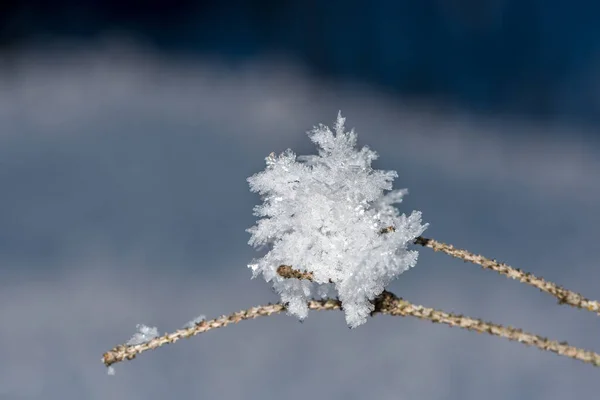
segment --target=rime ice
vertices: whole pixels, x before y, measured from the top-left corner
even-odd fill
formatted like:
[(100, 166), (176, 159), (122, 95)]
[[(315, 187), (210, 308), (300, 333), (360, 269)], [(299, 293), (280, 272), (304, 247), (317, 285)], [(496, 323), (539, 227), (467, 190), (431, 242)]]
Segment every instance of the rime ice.
[[(261, 273), (267, 282), (271, 282), (292, 315), (304, 320), (308, 313), (307, 301), (317, 286), (326, 285), (330, 279), (343, 305), (347, 324), (353, 328), (363, 324), (373, 308), (370, 301), (380, 294), (391, 280), (416, 264), (418, 253), (406, 247), (427, 228), (427, 224), (421, 224), (421, 213), (415, 210), (408, 216), (399, 213), (393, 204), (401, 202), (406, 190), (392, 190), (392, 180), (398, 176), (395, 171), (373, 170), (371, 164), (378, 154), (367, 147), (356, 149), (356, 135), (354, 131), (344, 132), (344, 120), (339, 113), (333, 132), (322, 124), (307, 133), (317, 146), (319, 155), (297, 156), (289, 149), (280, 155), (271, 154), (267, 157), (265, 170), (248, 178), (251, 191), (260, 193), (263, 203), (254, 208), (254, 215), (260, 218), (256, 225), (247, 230), (251, 234), (250, 245), (257, 247), (268, 245), (269, 253), (249, 264), (255, 278)], [(313, 273), (314, 281), (281, 278), (276, 271), (281, 264), (289, 265), (298, 270)], [(385, 233), (380, 232), (386, 227), (395, 227)]]
[(206, 316), (205, 315), (201, 315), (189, 321), (185, 324), (183, 326), (184, 329), (187, 329), (195, 327), (196, 325), (205, 320), (206, 320)]
[(151, 327), (141, 324), (136, 325), (138, 331), (130, 339), (126, 344), (131, 346), (145, 343), (159, 336), (158, 331), (156, 327)]

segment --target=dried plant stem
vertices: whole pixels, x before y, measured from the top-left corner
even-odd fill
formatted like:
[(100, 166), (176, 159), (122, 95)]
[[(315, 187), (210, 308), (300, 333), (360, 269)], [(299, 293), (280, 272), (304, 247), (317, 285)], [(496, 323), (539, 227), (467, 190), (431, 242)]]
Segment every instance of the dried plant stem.
[[(590, 300), (578, 293), (569, 290), (535, 275), (485, 257), (481, 255), (477, 255), (463, 249), (457, 249), (452, 245), (436, 241), (436, 240), (419, 236), (415, 240), (415, 244), (430, 248), (437, 252), (443, 252), (453, 257), (479, 265), (483, 268), (492, 270), (509, 278), (517, 279), (521, 282), (537, 288), (557, 298), (560, 304), (567, 304), (582, 309), (594, 312), (600, 316), (600, 302), (594, 300)], [(312, 273), (294, 270), (289, 266), (281, 265), (278, 271), (281, 274), (291, 271), (289, 277), (301, 279), (312, 279)], [(380, 230), (380, 235), (395, 231), (394, 227), (390, 226)]]
[(600, 302), (594, 300), (590, 300), (578, 293), (571, 291), (544, 279), (497, 261), (483, 256), (474, 254), (466, 250), (458, 249), (451, 245), (440, 242), (429, 238), (419, 237), (415, 240), (415, 244), (430, 248), (437, 252), (441, 251), (453, 257), (479, 265), (483, 268), (492, 270), (509, 278), (517, 279), (521, 282), (537, 288), (557, 298), (560, 304), (564, 304), (594, 312), (600, 316)]
[[(430, 321), (458, 327), (480, 333), (486, 333), (522, 343), (531, 346), (582, 361), (600, 367), (600, 354), (571, 346), (564, 342), (558, 342), (511, 327), (507, 327), (460, 315), (456, 315), (414, 304), (397, 297), (390, 292), (384, 291), (373, 303), (375, 307), (372, 315), (379, 313), (397, 316), (411, 316)], [(103, 355), (102, 361), (107, 367), (119, 362), (133, 359), (140, 353), (160, 347), (167, 344), (174, 343), (180, 339), (189, 337), (241, 321), (279, 313), (286, 309), (284, 305), (279, 303), (254, 307), (208, 321), (203, 321), (190, 328), (181, 329), (174, 332), (154, 339), (146, 343), (132, 346), (122, 345), (117, 346)], [(342, 306), (340, 300), (328, 299), (322, 300), (312, 300), (307, 303), (310, 310), (341, 310)]]
[(113, 364), (126, 360), (132, 360), (139, 354), (148, 350), (152, 350), (167, 344), (174, 343), (183, 338), (188, 338), (210, 330), (224, 327), (242, 320), (253, 319), (262, 316), (267, 316), (275, 313), (279, 313), (286, 309), (282, 304), (268, 304), (233, 313), (228, 316), (224, 315), (218, 318), (210, 320), (204, 320), (189, 328), (180, 329), (172, 333), (161, 336), (144, 343), (136, 345), (119, 345), (104, 354), (102, 360), (107, 367)]
[[(558, 342), (508, 326), (496, 324), (473, 318), (446, 312), (413, 304), (389, 292), (385, 291), (373, 301), (374, 309), (371, 315), (379, 313), (397, 316), (411, 316), (481, 333), (486, 333), (522, 343), (600, 367), (600, 354), (572, 346), (565, 342)], [(481, 266), (485, 269), (489, 269), (537, 288), (556, 297), (560, 304), (565, 304), (595, 312), (600, 315), (600, 303), (586, 298), (579, 294), (566, 289), (558, 285), (494, 260), (428, 238), (418, 237), (414, 243)], [(138, 345), (120, 345), (103, 354), (102, 361), (107, 367), (122, 361), (134, 359), (138, 354), (214, 329), (221, 328), (240, 321), (280, 313), (286, 309), (285, 305), (277, 303), (254, 307), (211, 320), (198, 322), (194, 327), (181, 329)], [(342, 310), (342, 305), (338, 299), (310, 300), (307, 307), (313, 310)], [(313, 273), (295, 270), (291, 266), (281, 265), (277, 271), (282, 277), (313, 280)], [(394, 231), (394, 227), (388, 227), (381, 230), (381, 234)]]
[(566, 342), (559, 342), (512, 327), (486, 322), (482, 320), (446, 312), (413, 304), (396, 296), (391, 293), (384, 291), (383, 295), (378, 298), (380, 312), (391, 315), (410, 316), (428, 320), (434, 323), (444, 323), (451, 327), (455, 326), (480, 333), (486, 333), (522, 343), (528, 346), (534, 346), (540, 349), (589, 363), (597, 367), (600, 366), (600, 354), (590, 351), (571, 346)]

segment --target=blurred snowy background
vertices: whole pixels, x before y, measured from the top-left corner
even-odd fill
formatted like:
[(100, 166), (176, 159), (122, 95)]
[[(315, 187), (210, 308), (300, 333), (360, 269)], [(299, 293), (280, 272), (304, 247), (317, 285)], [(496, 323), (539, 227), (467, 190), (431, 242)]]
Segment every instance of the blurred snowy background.
[[(139, 322), (170, 332), (201, 313), (210, 318), (278, 299), (263, 280), (252, 280), (247, 265), (255, 255), (244, 230), (256, 222), (251, 209), (260, 199), (249, 191), (246, 178), (264, 168), (264, 156), (290, 148), (302, 155), (316, 152), (304, 131), (319, 123), (332, 124), (340, 109), (360, 140), (381, 154), (374, 168), (398, 170), (395, 187), (410, 189), (401, 211), (421, 210), (430, 227), (424, 235), (501, 260), (561, 284), (594, 299), (600, 299), (600, 269), (595, 242), (600, 235), (599, 31), (593, 24), (600, 15), (600, 6), (525, 1), (451, 2), (373, 1), (368, 6), (357, 2), (212, 2), (76, 3), (63, 0), (48, 8), (36, 1), (3, 2), (0, 12), (0, 344), (0, 399), (82, 399), (249, 398), (420, 399), (559, 399), (592, 397), (597, 391), (599, 368), (497, 338), (412, 319), (378, 316), (353, 331), (347, 328), (341, 312), (311, 313), (305, 323), (284, 315), (249, 321), (140, 355), (136, 360), (116, 365), (116, 376), (108, 376), (100, 360), (102, 353), (130, 338)], [(420, 262), (388, 288), (413, 302), (518, 327), (600, 352), (600, 319), (591, 314), (555, 304), (554, 298), (495, 274), (419, 247)]]

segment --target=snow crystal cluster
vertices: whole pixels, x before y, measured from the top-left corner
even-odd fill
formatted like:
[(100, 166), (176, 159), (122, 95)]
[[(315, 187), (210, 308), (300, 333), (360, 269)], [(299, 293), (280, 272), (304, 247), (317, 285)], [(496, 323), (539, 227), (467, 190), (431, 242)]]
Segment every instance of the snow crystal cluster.
[[(143, 324), (136, 324), (137, 332), (125, 343), (129, 346), (133, 346), (142, 344), (150, 341), (160, 336), (156, 327), (150, 327)], [(110, 366), (107, 370), (107, 374), (112, 376), (115, 375), (115, 370), (113, 366)]]
[(131, 337), (127, 343), (130, 346), (142, 344), (148, 342), (153, 339), (159, 336), (158, 331), (156, 327), (151, 327), (141, 324), (136, 325), (138, 331)]
[[(255, 247), (266, 246), (269, 250), (265, 255), (249, 264), (254, 278), (261, 274), (281, 296), (281, 301), (287, 304), (288, 312), (303, 320), (308, 314), (307, 302), (316, 286), (320, 294), (329, 286), (333, 286), (343, 307), (347, 324), (353, 328), (363, 324), (373, 309), (372, 300), (381, 293), (390, 281), (416, 264), (418, 253), (407, 248), (428, 226), (421, 223), (421, 213), (415, 210), (408, 216), (399, 213), (393, 204), (401, 202), (407, 190), (392, 190), (392, 181), (398, 176), (395, 171), (373, 170), (371, 164), (378, 154), (367, 147), (356, 149), (357, 136), (353, 130), (345, 132), (344, 119), (339, 113), (333, 132), (322, 124), (307, 133), (318, 148), (318, 155), (297, 156), (289, 149), (277, 157), (273, 154), (266, 158), (266, 169), (248, 178), (251, 191), (259, 193), (264, 202), (254, 208), (254, 215), (261, 218), (248, 231), (252, 235), (249, 244)], [(313, 281), (278, 276), (277, 269), (281, 265), (288, 265), (300, 271), (313, 273)]]

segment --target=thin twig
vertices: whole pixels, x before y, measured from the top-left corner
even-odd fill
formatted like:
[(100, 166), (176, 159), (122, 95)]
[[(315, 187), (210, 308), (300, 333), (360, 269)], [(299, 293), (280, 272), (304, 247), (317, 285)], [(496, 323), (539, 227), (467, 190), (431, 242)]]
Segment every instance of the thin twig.
[[(520, 329), (487, 322), (482, 320), (446, 312), (413, 304), (396, 296), (392, 292), (385, 291), (373, 301), (375, 307), (371, 315), (378, 312), (392, 315), (411, 316), (423, 319), (427, 319), (435, 323), (444, 323), (450, 326), (456, 326), (481, 333), (487, 333), (537, 347), (542, 350), (549, 351), (590, 363), (595, 366), (600, 366), (600, 354), (570, 346), (567, 342), (558, 342), (533, 334), (525, 332)], [(280, 265), (276, 272), (284, 278), (295, 278), (313, 281), (313, 273), (297, 270), (288, 265)], [(394, 227), (388, 227), (381, 230), (381, 234), (394, 231)]]
[(522, 343), (528, 346), (535, 346), (541, 350), (548, 351), (564, 356), (579, 360), (586, 363), (589, 363), (597, 367), (600, 366), (600, 354), (590, 351), (571, 346), (566, 341), (560, 342), (527, 332), (517, 328), (486, 322), (482, 320), (460, 315), (457, 315), (434, 309), (412, 304), (407, 301), (397, 297), (391, 293), (384, 291), (383, 296), (379, 297), (378, 301), (384, 303), (380, 306), (384, 311), (381, 312), (392, 315), (411, 316), (428, 320), (434, 323), (443, 323), (452, 327), (455, 326), (480, 333), (486, 333)]
[(107, 367), (119, 362), (126, 360), (132, 360), (139, 354), (148, 350), (152, 350), (167, 344), (174, 343), (183, 338), (188, 338), (210, 330), (224, 327), (242, 320), (253, 319), (262, 316), (267, 316), (275, 313), (279, 313), (286, 309), (282, 304), (269, 304), (240, 311), (229, 315), (206, 321), (205, 319), (191, 327), (178, 330), (172, 333), (161, 336), (144, 343), (136, 345), (119, 345), (104, 354), (102, 360)]
[[(411, 316), (482, 333), (486, 333), (522, 343), (600, 367), (600, 354), (568, 345), (568, 342), (558, 342), (515, 328), (487, 322), (482, 320), (446, 312), (413, 304), (389, 292), (385, 291), (373, 301), (374, 309), (371, 315), (378, 313), (400, 316)], [(589, 300), (577, 293), (503, 263), (483, 257), (428, 238), (418, 237), (415, 243), (479, 265), (485, 269), (490, 269), (508, 277), (535, 287), (558, 298), (560, 303), (592, 311), (600, 314), (600, 302)], [(286, 309), (285, 305), (278, 303), (254, 307), (208, 321), (204, 320), (189, 328), (180, 329), (176, 331), (137, 345), (120, 345), (103, 354), (102, 361), (107, 367), (122, 361), (134, 359), (138, 354), (214, 329), (221, 328), (240, 321), (280, 313)], [(307, 307), (313, 310), (341, 310), (342, 306), (340, 300), (330, 299), (310, 300)], [(313, 273), (296, 270), (286, 265), (281, 265), (277, 271), (283, 277), (313, 280)], [(388, 227), (381, 230), (381, 234), (395, 231), (393, 227)]]
[[(375, 307), (372, 315), (379, 313), (397, 316), (411, 316), (473, 331), (481, 333), (486, 333), (522, 343), (529, 346), (534, 346), (540, 349), (582, 361), (600, 367), (600, 354), (571, 346), (564, 342), (558, 342), (514, 328), (486, 322), (481, 320), (445, 312), (413, 304), (385, 291), (373, 302)], [(255, 307), (211, 320), (200, 322), (192, 327), (178, 330), (172, 333), (153, 339), (146, 343), (131, 346), (123, 345), (117, 346), (103, 355), (102, 361), (107, 367), (119, 362), (133, 359), (139, 354), (177, 341), (183, 338), (188, 338), (213, 329), (221, 328), (240, 321), (280, 313), (286, 309), (284, 305), (277, 303)], [(312, 310), (341, 310), (342, 306), (340, 300), (328, 299), (322, 300), (309, 300), (308, 307)]]
[(588, 299), (576, 292), (571, 291), (544, 279), (492, 259), (489, 259), (481, 255), (477, 255), (463, 249), (457, 249), (452, 245), (443, 243), (429, 238), (420, 237), (416, 237), (415, 244), (430, 248), (437, 252), (441, 251), (453, 257), (479, 265), (483, 268), (492, 270), (509, 278), (516, 279), (523, 283), (530, 285), (557, 298), (560, 304), (567, 304), (571, 306), (590, 311), (600, 315), (600, 302)]

